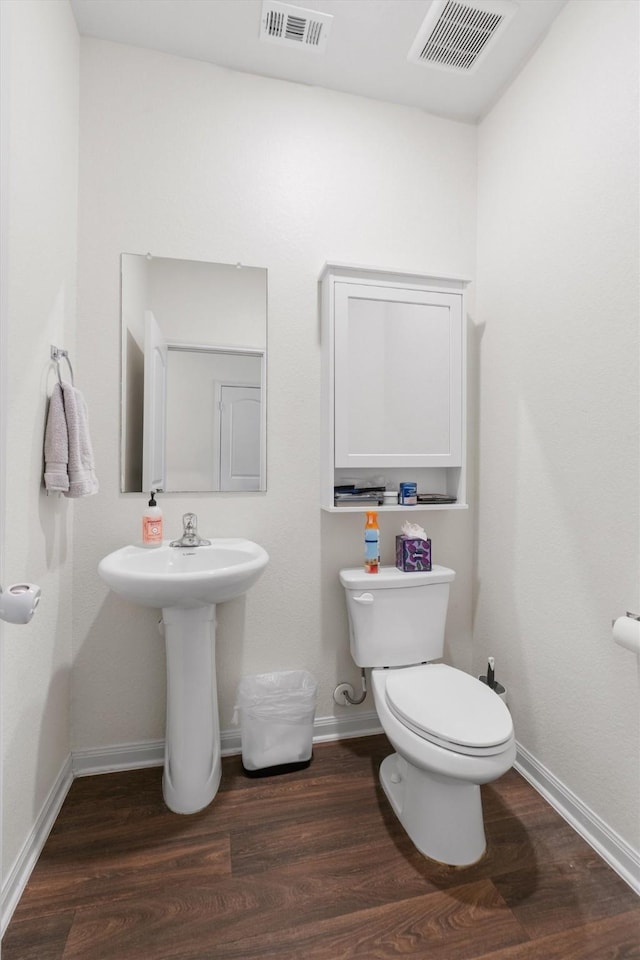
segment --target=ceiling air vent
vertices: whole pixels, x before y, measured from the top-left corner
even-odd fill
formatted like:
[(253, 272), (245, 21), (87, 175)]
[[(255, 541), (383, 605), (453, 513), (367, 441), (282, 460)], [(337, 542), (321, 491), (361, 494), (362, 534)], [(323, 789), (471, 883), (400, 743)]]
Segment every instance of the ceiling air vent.
[(434, 0), (407, 56), (410, 61), (436, 67), (468, 73), (472, 72), (488, 51), (514, 12), (514, 4), (509, 0)]
[(273, 0), (264, 0), (263, 4), (260, 35), (261, 40), (321, 53), (325, 51), (330, 27), (333, 16), (328, 14), (320, 13)]

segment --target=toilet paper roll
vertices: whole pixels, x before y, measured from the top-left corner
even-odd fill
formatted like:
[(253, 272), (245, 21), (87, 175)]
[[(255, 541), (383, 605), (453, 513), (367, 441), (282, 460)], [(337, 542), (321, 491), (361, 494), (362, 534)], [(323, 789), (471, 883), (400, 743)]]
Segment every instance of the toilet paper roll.
[(30, 621), (40, 600), (41, 592), (40, 587), (34, 584), (22, 583), (12, 585), (0, 594), (0, 618), (7, 622), (17, 624), (25, 624)]
[(627, 616), (621, 616), (613, 623), (613, 638), (616, 643), (637, 654), (640, 654), (640, 621)]

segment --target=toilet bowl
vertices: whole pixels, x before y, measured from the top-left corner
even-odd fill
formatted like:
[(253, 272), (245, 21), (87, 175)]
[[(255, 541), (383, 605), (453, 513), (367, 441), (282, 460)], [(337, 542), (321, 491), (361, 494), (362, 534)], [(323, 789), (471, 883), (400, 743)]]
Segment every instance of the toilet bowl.
[(435, 565), (431, 571), (407, 573), (383, 566), (377, 575), (364, 574), (360, 569), (341, 570), (340, 579), (346, 591), (352, 659), (361, 667), (372, 667), (371, 685), (380, 724), (396, 752), (382, 762), (379, 779), (393, 810), (417, 849), (427, 857), (453, 866), (466, 866), (479, 860), (486, 848), (480, 786), (502, 776), (515, 762), (515, 738), (510, 712), (495, 692), (474, 677), (438, 661), (442, 658), (449, 586), (456, 574), (450, 569)]
[[(480, 791), (480, 785), (496, 780), (512, 766), (516, 753), (515, 740), (510, 716), (506, 707), (495, 693), (474, 678), (443, 664), (428, 664), (423, 666), (371, 671), (371, 684), (376, 708), (383, 730), (396, 752), (384, 760), (380, 769), (381, 785), (398, 819), (418, 850), (431, 859), (455, 866), (469, 865), (480, 859), (486, 848)], [(450, 741), (448, 746), (429, 737), (430, 731), (416, 732), (416, 727), (399, 718), (388, 698), (386, 681), (395, 680), (397, 674), (413, 671), (414, 688), (420, 679), (429, 680), (429, 672), (441, 669), (451, 672), (447, 678), (454, 686), (456, 673), (463, 682), (460, 687), (467, 689), (467, 680), (480, 687), (480, 693), (494, 699), (505, 711), (502, 742), (488, 747), (485, 742), (474, 747), (469, 741), (461, 746)], [(470, 726), (467, 741), (473, 739), (473, 726)], [(453, 710), (459, 701), (450, 701)], [(446, 729), (443, 722), (439, 729)]]

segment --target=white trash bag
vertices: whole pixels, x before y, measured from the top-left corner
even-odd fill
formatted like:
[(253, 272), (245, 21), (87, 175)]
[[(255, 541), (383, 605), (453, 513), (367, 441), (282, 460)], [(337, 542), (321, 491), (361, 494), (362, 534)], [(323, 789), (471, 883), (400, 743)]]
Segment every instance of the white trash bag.
[(314, 721), (317, 695), (317, 682), (311, 674), (303, 670), (291, 670), (244, 677), (238, 685), (233, 723), (241, 725), (242, 757), (244, 767), (249, 771), (287, 764), (303, 762), (311, 758)]

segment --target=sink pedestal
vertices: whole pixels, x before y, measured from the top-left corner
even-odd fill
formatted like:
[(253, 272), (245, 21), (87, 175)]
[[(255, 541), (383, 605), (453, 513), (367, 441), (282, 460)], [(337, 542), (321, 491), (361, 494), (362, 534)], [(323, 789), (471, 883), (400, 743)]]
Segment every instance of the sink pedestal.
[(167, 709), (163, 793), (166, 804), (175, 813), (192, 814), (206, 807), (217, 793), (221, 777), (220, 734), (215, 667), (215, 604), (190, 608), (168, 607), (162, 610), (167, 662)]

